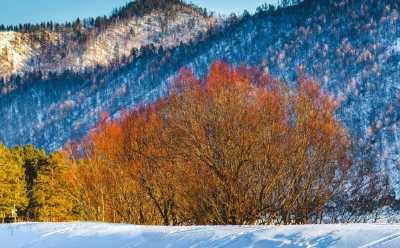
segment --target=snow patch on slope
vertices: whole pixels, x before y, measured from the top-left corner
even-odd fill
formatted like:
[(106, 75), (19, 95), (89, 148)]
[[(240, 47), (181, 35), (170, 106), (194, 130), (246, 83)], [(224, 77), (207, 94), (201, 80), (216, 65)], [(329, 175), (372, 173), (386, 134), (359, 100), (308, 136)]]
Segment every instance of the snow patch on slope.
[(161, 46), (165, 48), (173, 47), (181, 43), (187, 43), (199, 34), (206, 32), (214, 23), (213, 19), (205, 18), (194, 12), (188, 10), (186, 11), (180, 11), (172, 18), (159, 11), (155, 11), (148, 15), (141, 17), (135, 17), (129, 20), (121, 21), (109, 27), (103, 31), (93, 40), (88, 42), (88, 46), (81, 59), (83, 67), (93, 67), (98, 64), (103, 65), (107, 65), (118, 57), (129, 56), (132, 50), (140, 48), (151, 44), (157, 48)]
[(25, 66), (31, 57), (35, 55), (34, 50), (30, 46), (27, 41), (25, 35), (17, 32), (10, 31), (8, 32), (0, 32), (0, 74), (13, 74), (23, 70)]
[(400, 53), (400, 38), (398, 38), (394, 43), (393, 48), (392, 46), (393, 52)]

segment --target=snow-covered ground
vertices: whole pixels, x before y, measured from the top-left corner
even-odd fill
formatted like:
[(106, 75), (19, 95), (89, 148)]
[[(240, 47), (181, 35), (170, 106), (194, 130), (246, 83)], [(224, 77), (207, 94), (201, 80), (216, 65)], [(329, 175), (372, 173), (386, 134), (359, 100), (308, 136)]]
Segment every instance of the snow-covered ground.
[(400, 247), (400, 225), (355, 224), (343, 225), (314, 225), (292, 226), (221, 226), (215, 227), (209, 226), (187, 227), (161, 227), (92, 223), (72, 223), (46, 224), (28, 223), (22, 224), (0, 225), (0, 247), (11, 248), (100, 248), (137, 248), (142, 247), (146, 248), (169, 247), (173, 248), (204, 247), (231, 247), (235, 248), (250, 247), (254, 248), (261, 247), (338, 247), (342, 248), (351, 247), (383, 247), (388, 248)]

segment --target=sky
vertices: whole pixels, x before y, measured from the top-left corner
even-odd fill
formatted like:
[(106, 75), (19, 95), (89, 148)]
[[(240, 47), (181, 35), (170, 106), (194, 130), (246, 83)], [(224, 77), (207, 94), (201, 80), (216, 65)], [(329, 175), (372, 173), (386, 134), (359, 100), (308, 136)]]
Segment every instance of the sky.
[[(113, 9), (122, 6), (130, 0), (0, 0), (0, 24), (9, 25), (16, 25), (22, 23), (37, 23), (50, 21), (59, 22), (73, 21), (77, 18), (94, 17), (98, 16), (109, 15)], [(245, 8), (250, 12), (254, 12), (256, 8), (264, 3), (270, 3), (275, 4), (278, 0), (191, 0), (187, 1), (208, 9), (217, 13), (228, 14), (233, 12), (238, 13), (242, 13)]]

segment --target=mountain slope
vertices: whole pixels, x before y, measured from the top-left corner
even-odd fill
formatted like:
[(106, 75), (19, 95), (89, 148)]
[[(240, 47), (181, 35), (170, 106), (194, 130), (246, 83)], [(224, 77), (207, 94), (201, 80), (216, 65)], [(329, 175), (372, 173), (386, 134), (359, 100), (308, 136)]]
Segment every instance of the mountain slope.
[[(58, 73), (68, 70), (79, 72), (99, 66), (109, 66), (114, 63), (125, 63), (129, 57), (139, 52), (141, 48), (149, 46), (169, 48), (194, 40), (220, 21), (216, 18), (210, 17), (201, 10), (178, 0), (165, 0), (161, 1), (147, 0), (141, 0), (132, 2), (112, 15), (114, 16), (94, 19), (80, 20), (62, 25), (50, 23), (39, 26), (15, 27), (16, 31), (11, 30), (0, 32), (0, 78), (8, 79), (11, 75), (20, 75), (40, 71), (44, 75), (51, 73)], [(14, 89), (4, 87), (3, 94)]]

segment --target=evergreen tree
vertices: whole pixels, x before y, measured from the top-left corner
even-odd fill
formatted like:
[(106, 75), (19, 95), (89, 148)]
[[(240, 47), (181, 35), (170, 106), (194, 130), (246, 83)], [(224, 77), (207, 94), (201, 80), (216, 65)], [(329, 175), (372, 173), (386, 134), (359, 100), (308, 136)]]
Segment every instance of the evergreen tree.
[(47, 156), (43, 150), (37, 149), (30, 145), (23, 147), (17, 147), (13, 149), (15, 154), (21, 159), (24, 170), (25, 168), (26, 191), (29, 201), (29, 203), (24, 214), (25, 214), (27, 218), (33, 219), (37, 219), (37, 203), (33, 195), (33, 189), (35, 181), (36, 180), (39, 168), (46, 166), (48, 162)]
[(5, 217), (12, 217), (16, 218), (18, 213), (26, 208), (28, 204), (28, 199), (26, 193), (26, 186), (24, 170), (21, 159), (14, 153), (5, 147), (4, 145), (0, 144), (0, 218), (3, 222)]
[(48, 162), (46, 165), (39, 168), (37, 177), (33, 189), (33, 197), (37, 204), (37, 220), (42, 221), (64, 221), (70, 219), (72, 210), (72, 203), (68, 198), (67, 189), (63, 179), (66, 170), (66, 166), (60, 153), (55, 153), (48, 158)]

